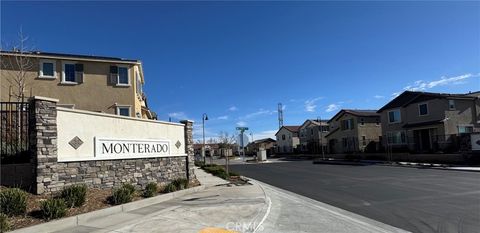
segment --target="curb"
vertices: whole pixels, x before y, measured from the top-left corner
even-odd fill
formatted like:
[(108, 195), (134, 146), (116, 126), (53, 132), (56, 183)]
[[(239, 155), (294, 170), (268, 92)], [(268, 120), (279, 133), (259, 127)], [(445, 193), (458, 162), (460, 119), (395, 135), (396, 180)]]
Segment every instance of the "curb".
[(457, 171), (476, 172), (480, 172), (480, 170), (475, 170), (462, 168), (458, 168), (450, 166), (447, 166), (443, 164), (420, 163), (410, 162), (395, 162), (394, 164), (385, 162), (386, 161), (363, 160), (356, 162), (344, 161), (340, 160), (336, 160), (316, 161), (314, 159), (313, 164), (325, 164), (340, 165), (363, 166), (373, 165), (386, 166), (398, 167), (415, 168), (433, 169), (442, 170)]
[(387, 224), (381, 222), (346, 210), (325, 203), (290, 191), (256, 180), (252, 179), (258, 184), (276, 192), (282, 192), (287, 195), (298, 198), (303, 201), (308, 203), (317, 208), (322, 209), (330, 213), (342, 218), (347, 219), (368, 229), (372, 230), (374, 229), (380, 232), (389, 233), (408, 233), (409, 231), (404, 230), (400, 228)]
[(156, 204), (170, 200), (174, 198), (194, 193), (201, 191), (205, 189), (204, 184), (199, 186), (195, 187), (161, 195), (132, 202), (120, 205), (110, 207), (61, 219), (48, 222), (28, 227), (18, 229), (10, 232), (15, 233), (21, 233), (44, 232), (52, 232), (59, 231), (64, 229), (78, 226), (83, 224), (89, 221), (89, 220), (98, 218), (123, 212), (127, 212), (133, 210), (145, 207), (151, 205)]

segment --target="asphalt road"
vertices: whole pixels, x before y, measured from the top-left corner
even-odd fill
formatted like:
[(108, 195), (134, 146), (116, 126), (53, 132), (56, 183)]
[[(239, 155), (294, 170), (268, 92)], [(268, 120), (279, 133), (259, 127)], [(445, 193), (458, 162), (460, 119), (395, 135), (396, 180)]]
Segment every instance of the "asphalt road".
[(383, 166), (378, 165), (362, 166), (313, 164), (309, 161), (292, 162), (238, 165), (231, 165), (231, 170), (241, 174), (269, 184), (352, 212), (397, 227), (413, 232), (457, 232), (480, 233), (480, 172), (467, 172)]

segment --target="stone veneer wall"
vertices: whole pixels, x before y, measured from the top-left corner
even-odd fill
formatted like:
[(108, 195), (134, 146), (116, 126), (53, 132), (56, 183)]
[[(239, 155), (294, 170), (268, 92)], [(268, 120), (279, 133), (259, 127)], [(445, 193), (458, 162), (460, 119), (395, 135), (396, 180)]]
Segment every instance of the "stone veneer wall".
[(189, 121), (182, 121), (185, 125), (185, 141), (186, 151), (188, 156), (184, 157), (151, 158), (137, 159), (89, 161), (69, 162), (58, 162), (57, 158), (57, 141), (56, 104), (58, 100), (40, 97), (33, 97), (30, 102), (31, 106), (30, 123), (30, 146), (33, 156), (32, 160), (33, 168), (33, 173), (36, 178), (33, 185), (33, 192), (37, 194), (57, 192), (61, 190), (66, 186), (77, 183), (85, 183), (88, 187), (101, 188), (109, 188), (119, 186), (124, 183), (131, 183), (143, 187), (150, 182), (156, 182), (161, 184), (165, 184), (177, 178), (188, 178), (191, 182), (195, 180), (194, 170), (193, 135), (192, 137), (193, 126), (193, 122)]

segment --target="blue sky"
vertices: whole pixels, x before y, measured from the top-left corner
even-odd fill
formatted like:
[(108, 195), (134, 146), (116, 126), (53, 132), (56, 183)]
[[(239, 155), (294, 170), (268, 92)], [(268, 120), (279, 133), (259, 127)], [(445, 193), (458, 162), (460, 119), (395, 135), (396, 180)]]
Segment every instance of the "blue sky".
[(201, 138), (201, 113), (207, 113), (210, 118), (206, 125), (207, 137), (214, 137), (222, 130), (233, 134), (236, 126), (248, 126), (255, 139), (273, 135), (278, 127), (276, 108), (279, 102), (284, 103), (284, 125), (298, 125), (308, 118), (329, 118), (342, 108), (377, 109), (386, 103), (397, 93), (406, 89), (458, 93), (480, 90), (480, 2), (154, 2), (1, 2), (1, 42), (13, 41), (20, 27), (30, 36), (30, 43), (40, 51), (124, 57), (143, 60), (149, 106), (159, 114), (160, 119), (167, 120), (171, 117), (175, 121), (186, 118), (196, 121), (195, 138)]

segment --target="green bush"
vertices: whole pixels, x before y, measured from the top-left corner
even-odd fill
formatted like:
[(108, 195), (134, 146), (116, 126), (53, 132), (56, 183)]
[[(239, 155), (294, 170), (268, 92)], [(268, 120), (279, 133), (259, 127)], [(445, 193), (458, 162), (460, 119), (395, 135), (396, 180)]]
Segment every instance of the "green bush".
[(153, 182), (149, 183), (148, 183), (145, 189), (143, 195), (144, 193), (144, 197), (151, 197), (155, 196), (155, 193), (156, 195), (158, 189), (157, 188), (157, 184)]
[(170, 183), (164, 187), (163, 191), (164, 193), (168, 193), (177, 191), (177, 189), (176, 185), (172, 182)]
[(184, 178), (178, 178), (171, 182), (176, 186), (177, 190), (180, 190), (188, 188), (188, 180)]
[(27, 193), (24, 191), (20, 189), (16, 188), (9, 188), (2, 190), (0, 193), (0, 212), (5, 214), (9, 216), (22, 215), (26, 213), (27, 203)]
[(0, 232), (6, 232), (10, 230), (10, 225), (8, 221), (8, 216), (6, 214), (2, 213), (0, 213)]
[(229, 172), (229, 176), (223, 167), (215, 164), (210, 164), (202, 167), (203, 170), (215, 176), (219, 177), (223, 179), (228, 179), (230, 174), (230, 176), (239, 176), (238, 174), (233, 172)]
[(202, 161), (195, 161), (194, 164), (196, 166), (201, 167), (205, 165), (206, 164)]
[(130, 194), (131, 195), (133, 195), (134, 194), (136, 189), (135, 188), (132, 184), (126, 183), (122, 185), (122, 188), (127, 190)]
[(121, 204), (127, 203), (132, 201), (133, 195), (132, 191), (124, 186), (122, 186), (122, 187), (114, 189), (112, 195), (111, 200), (112, 204), (116, 205)]
[(55, 219), (59, 218), (64, 217), (67, 211), (67, 206), (64, 199), (51, 198), (41, 202), (41, 206), (40, 209), (42, 217), (47, 220)]
[(166, 186), (164, 188), (163, 192), (165, 193), (174, 192), (180, 190), (182, 190), (188, 188), (188, 180), (184, 178), (177, 178), (171, 182)]
[(64, 188), (61, 193), (61, 197), (65, 200), (65, 204), (70, 208), (83, 206), (82, 205), (85, 203), (86, 199), (87, 188), (86, 185), (82, 184), (83, 185), (74, 185)]

